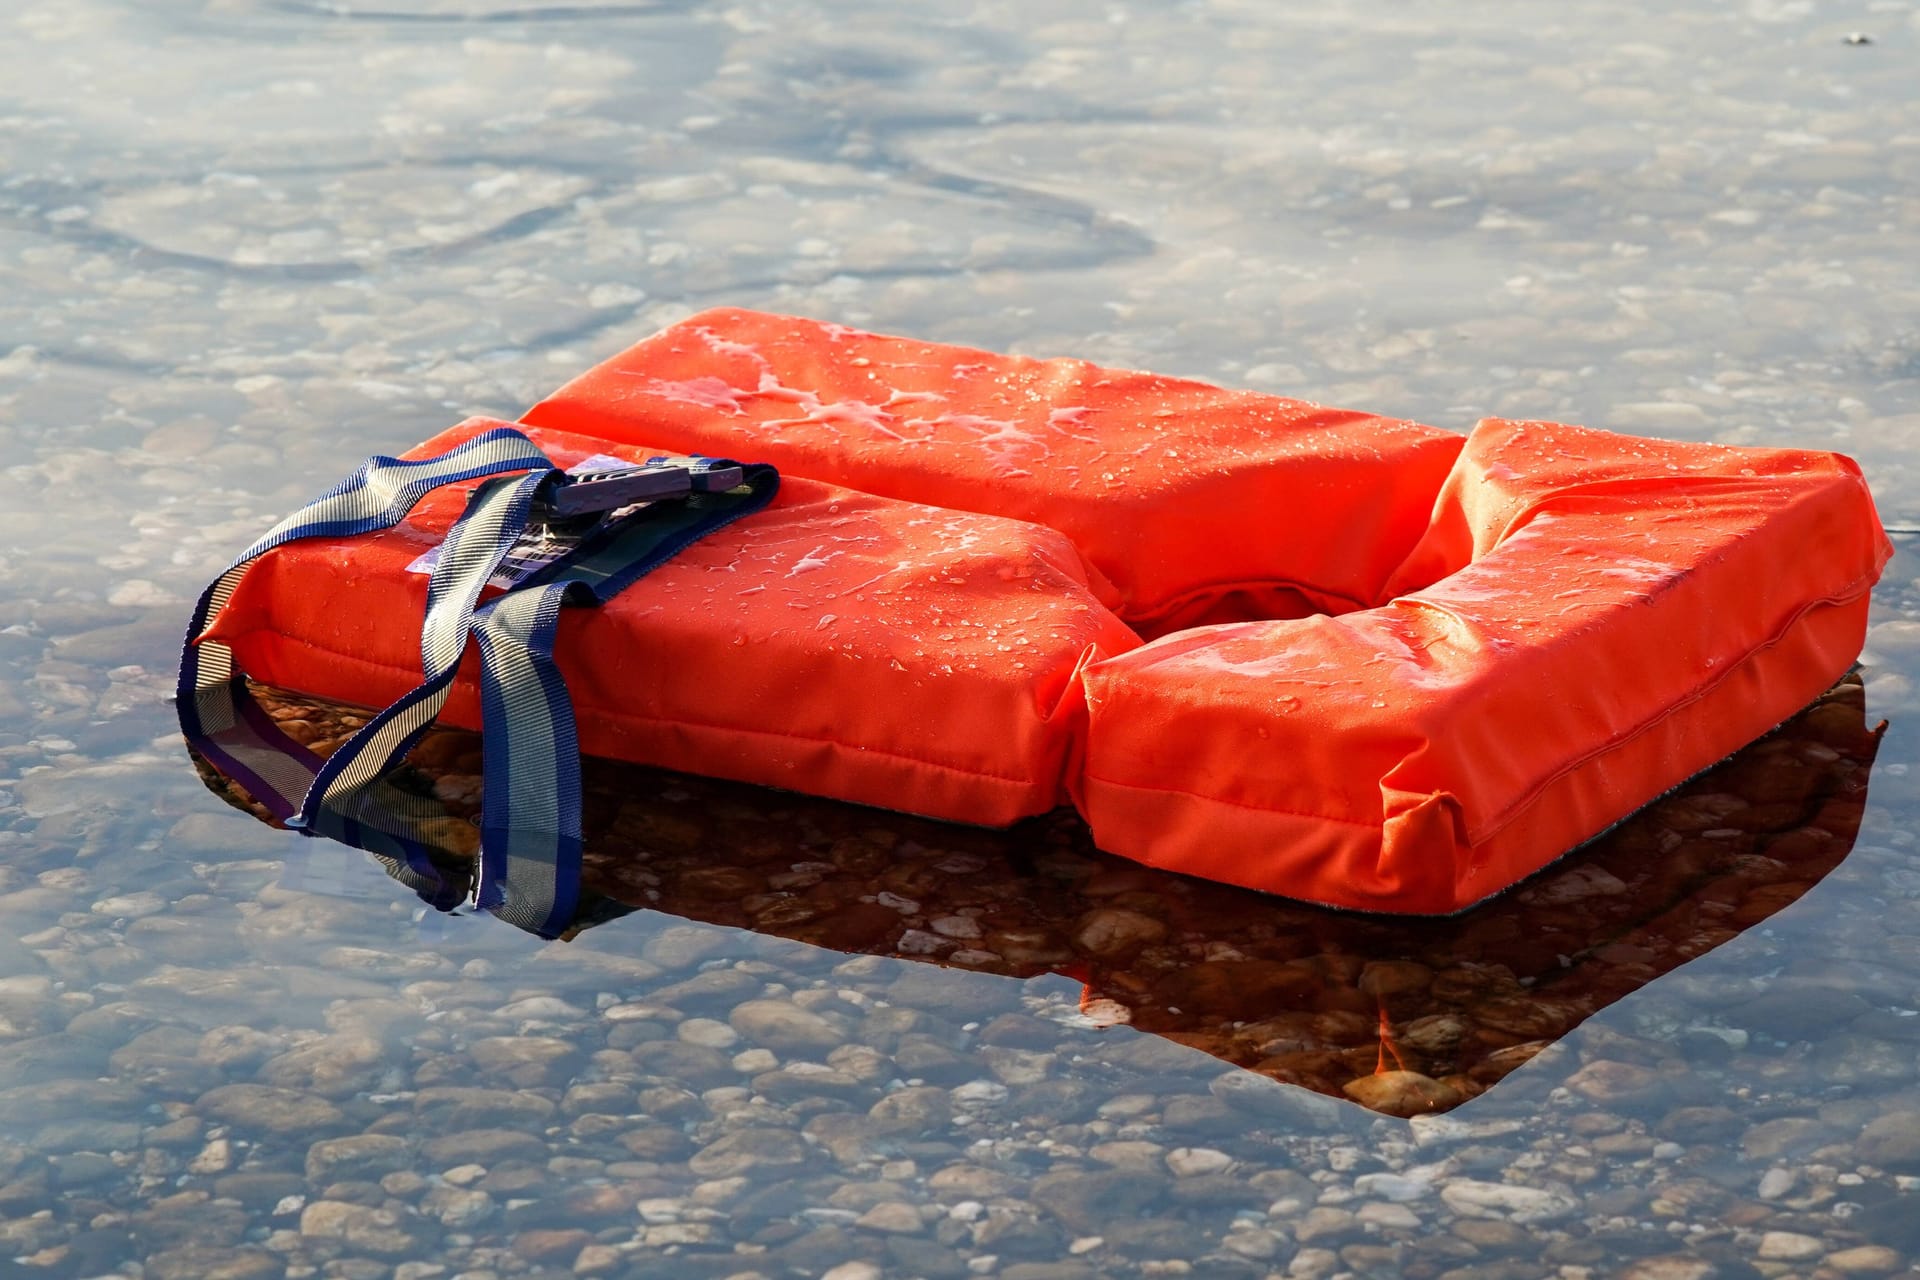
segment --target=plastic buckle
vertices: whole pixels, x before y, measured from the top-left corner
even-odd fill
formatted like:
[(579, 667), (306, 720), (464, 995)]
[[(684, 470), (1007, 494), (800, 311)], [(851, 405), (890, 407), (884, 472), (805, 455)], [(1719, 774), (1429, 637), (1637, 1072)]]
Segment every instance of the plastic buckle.
[(565, 522), (607, 513), (638, 503), (680, 499), (699, 493), (723, 492), (744, 483), (744, 468), (728, 461), (698, 461), (691, 464), (652, 460), (646, 464), (559, 476), (542, 503), (547, 519)]

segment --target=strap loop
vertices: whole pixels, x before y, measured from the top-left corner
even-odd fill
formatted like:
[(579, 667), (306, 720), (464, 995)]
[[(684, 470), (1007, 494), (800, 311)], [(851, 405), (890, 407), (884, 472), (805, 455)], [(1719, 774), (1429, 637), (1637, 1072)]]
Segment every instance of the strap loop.
[[(484, 779), (479, 866), (473, 880), (473, 902), (524, 929), (552, 938), (564, 931), (582, 909), (579, 747), (571, 703), (553, 652), (563, 606), (598, 606), (699, 538), (765, 506), (778, 489), (774, 468), (702, 459), (690, 472), (705, 479), (600, 522), (576, 545), (484, 605), (481, 594), (532, 523), (552, 515), (547, 497), (569, 481), (529, 439), (512, 428), (497, 428), (438, 457), (410, 463), (376, 456), (333, 491), (284, 521), (234, 562), (200, 597), (184, 647), (177, 704), (188, 744), (248, 789), (285, 825), (368, 850), (389, 862), (389, 872), (442, 911), (454, 908), (463, 896), (434, 865), (435, 829), (446, 817), (431, 797), (409, 794), (387, 780), (443, 709), (470, 635), (480, 649)], [(393, 526), (435, 487), (483, 477), (441, 546), (429, 581), (421, 640), (423, 682), (369, 721), (324, 761), (286, 737), (254, 702), (228, 648), (204, 636), (254, 558), (297, 538), (359, 534)], [(646, 482), (663, 469), (652, 463)]]
[[(252, 697), (228, 647), (204, 634), (225, 607), (251, 563), (276, 548), (306, 538), (352, 536), (390, 528), (404, 518), (426, 494), (446, 485), (504, 473), (551, 469), (551, 462), (522, 432), (504, 427), (490, 430), (437, 457), (407, 462), (380, 455), (369, 459), (332, 490), (283, 520), (233, 561), (200, 596), (190, 620), (183, 649), (175, 702), (183, 735), (194, 749), (252, 793), (279, 821), (293, 823), (324, 762), (278, 729)], [(336, 833), (347, 842), (394, 861), (394, 874), (436, 908), (449, 909), (460, 895), (433, 866), (428, 842), (379, 826), (357, 831), (354, 823)]]

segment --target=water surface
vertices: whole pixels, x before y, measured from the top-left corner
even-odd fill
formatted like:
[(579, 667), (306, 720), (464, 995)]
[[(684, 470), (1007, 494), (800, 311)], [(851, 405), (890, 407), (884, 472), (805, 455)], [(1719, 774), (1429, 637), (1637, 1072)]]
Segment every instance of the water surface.
[[(1465, 429), (1480, 414), (1550, 417), (1686, 439), (1841, 448), (1860, 459), (1890, 522), (1920, 524), (1909, 440), (1920, 413), (1920, 114), (1911, 79), (1920, 25), (1904, 4), (1459, 5), (790, 4), (21, 0), (0, 25), (0, 733), (0, 1273), (73, 1277), (796, 1276), (1710, 1276), (1901, 1273), (1920, 1263), (1920, 868), (1914, 864), (1920, 601), (1904, 550), (1881, 584), (1864, 670), (1867, 725), (1888, 717), (1852, 851), (1824, 874), (1741, 882), (1712, 945), (1631, 985), (1463, 1106), (1410, 1122), (1267, 1081), (1187, 1028), (1117, 1025), (1127, 989), (1038, 959), (1024, 979), (833, 937), (736, 929), (719, 858), (699, 900), (653, 901), (547, 945), (486, 919), (428, 913), (362, 855), (273, 831), (211, 797), (180, 752), (165, 699), (186, 604), (236, 548), (367, 455), (407, 445), (474, 411), (510, 418), (563, 379), (662, 323), (717, 302), (813, 314), (864, 328), (1181, 373)], [(862, 873), (889, 829), (847, 814), (796, 826), (840, 876)], [(641, 837), (687, 872), (705, 833), (666, 784)], [(1384, 1052), (1364, 1007), (1360, 1019), (1358, 1076)], [(777, 813), (734, 798), (733, 833)], [(1517, 985), (1537, 955), (1500, 959)]]

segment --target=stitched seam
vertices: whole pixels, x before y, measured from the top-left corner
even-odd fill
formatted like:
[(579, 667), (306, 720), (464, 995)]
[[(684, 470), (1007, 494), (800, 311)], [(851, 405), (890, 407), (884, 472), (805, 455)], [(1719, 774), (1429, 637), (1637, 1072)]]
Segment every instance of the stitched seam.
[[(970, 777), (976, 777), (1028, 787), (1038, 785), (1034, 778), (995, 773), (865, 745), (845, 742), (832, 738), (645, 715), (605, 708), (592, 708), (594, 712), (614, 719), (657, 724), (721, 733), (759, 735), (829, 746), (869, 756), (879, 756), (934, 768)], [(377, 660), (331, 648), (313, 641), (276, 632), (268, 632), (285, 643), (380, 670), (399, 674), (417, 682), (419, 673), (411, 668), (397, 666)], [(230, 649), (235, 647), (235, 638), (224, 641)]]
[(830, 746), (867, 756), (878, 756), (900, 760), (962, 775), (1023, 786), (1036, 786), (1034, 779), (990, 772), (923, 758), (880, 748), (842, 742), (836, 739), (774, 730), (746, 728), (653, 716), (646, 716), (620, 711), (603, 711), (609, 717), (618, 720), (653, 723), (726, 734), (757, 735)]
[(1624, 748), (1673, 717), (1678, 712), (1705, 697), (1734, 676), (1746, 670), (1758, 656), (1785, 640), (1802, 618), (1817, 609), (1838, 607), (1858, 599), (1870, 587), (1873, 576), (1862, 576), (1840, 592), (1802, 605), (1776, 632), (1749, 648), (1741, 657), (1624, 734), (1568, 760), (1533, 784), (1521, 798), (1509, 804), (1479, 829), (1468, 834), (1467, 844), (1476, 845), (1497, 834), (1543, 797), (1554, 784), (1588, 762), (1613, 751)]
[[(1711, 679), (1670, 703), (1625, 734), (1563, 763), (1528, 789), (1523, 798), (1508, 805), (1482, 828), (1468, 834), (1467, 845), (1478, 845), (1510, 824), (1527, 808), (1538, 802), (1552, 785), (1587, 762), (1630, 744), (1747, 667), (1757, 655), (1779, 644), (1805, 615), (1817, 608), (1839, 606), (1858, 599), (1872, 579), (1870, 575), (1860, 578), (1839, 594), (1810, 602), (1795, 613), (1779, 631), (1757, 644)], [(1135, 791), (1179, 796), (1234, 808), (1337, 823), (1372, 829), (1384, 829), (1384, 820), (1379, 822), (1249, 803), (1179, 788), (1149, 786), (1087, 774), (1083, 775), (1085, 782)]]
[(1177, 788), (1157, 787), (1085, 774), (1083, 778), (1087, 783), (1146, 793), (1173, 795), (1239, 809), (1342, 824), (1376, 830), (1383, 828), (1382, 822), (1287, 809), (1269, 805), (1249, 803)]

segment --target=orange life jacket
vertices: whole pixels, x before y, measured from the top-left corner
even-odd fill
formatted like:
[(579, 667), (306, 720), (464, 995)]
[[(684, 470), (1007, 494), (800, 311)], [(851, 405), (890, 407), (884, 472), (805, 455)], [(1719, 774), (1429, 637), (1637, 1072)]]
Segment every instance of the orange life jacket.
[[(1483, 422), (1470, 436), (1173, 378), (887, 338), (813, 321), (726, 309), (689, 318), (586, 373), (524, 415), (526, 433), (561, 466), (590, 455), (708, 454), (774, 463), (786, 478), (771, 506), (697, 542), (600, 609), (567, 614), (557, 644), (587, 752), (966, 822), (999, 826), (1071, 799), (1105, 849), (1162, 867), (1335, 906), (1447, 914), (1505, 888), (1782, 721), (1844, 673), (1863, 643), (1868, 591), (1890, 552), (1857, 466), (1838, 454), (1667, 443), (1548, 423)], [(419, 681), (424, 576), (407, 571), (459, 516), (464, 491), (447, 488), (384, 533), (279, 546), (251, 567), (210, 630), (255, 678), (329, 698), (383, 706)], [(471, 669), (456, 680), (445, 718), (469, 728), (480, 720)], [(408, 456), (435, 454), (496, 424), (470, 420)]]

